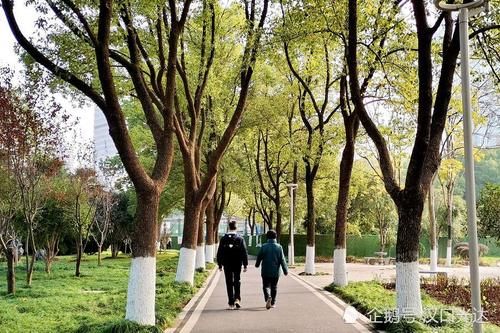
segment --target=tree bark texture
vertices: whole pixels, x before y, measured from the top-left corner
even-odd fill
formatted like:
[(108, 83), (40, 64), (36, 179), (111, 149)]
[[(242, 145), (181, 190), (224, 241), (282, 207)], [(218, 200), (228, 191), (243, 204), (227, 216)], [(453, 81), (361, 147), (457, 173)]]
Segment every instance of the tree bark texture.
[(315, 223), (316, 219), (315, 212), (314, 186), (314, 177), (311, 173), (310, 168), (308, 164), (306, 164), (306, 174), (305, 178), (306, 188), (307, 210), (307, 224), (306, 228), (307, 234), (307, 245), (311, 247), (315, 247)]
[(214, 196), (210, 201), (207, 207), (206, 212), (206, 246), (215, 244), (215, 236), (216, 230), (214, 229), (215, 227), (215, 210), (216, 206), (215, 199), (216, 201), (216, 196)]
[(101, 266), (102, 264), (101, 255), (102, 257), (102, 247), (100, 244), (98, 247), (98, 266)]
[(158, 221), (158, 211), (160, 195), (159, 189), (153, 189), (143, 192), (137, 192), (137, 207), (131, 241), (132, 253), (132, 257), (155, 257), (156, 253), (156, 228)]
[(425, 198), (424, 193), (418, 192), (416, 193), (408, 193), (404, 196), (402, 198), (398, 206), (398, 226), (397, 233), (396, 256), (396, 261), (406, 263), (417, 262), (419, 255), (419, 242), (421, 230), (421, 222)]
[(356, 114), (353, 114), (344, 118), (346, 137), (346, 143), (342, 155), (340, 164), (339, 185), (339, 190), (336, 211), (335, 240), (335, 248), (339, 249), (342, 248), (346, 248), (346, 235), (347, 211), (349, 200), (349, 195), (351, 178), (354, 159), (355, 147), (355, 143), (357, 132), (359, 125), (359, 120)]
[(80, 277), (81, 273), (80, 271), (81, 263), (83, 248), (83, 243), (81, 238), (80, 236), (77, 240), (76, 245), (76, 251), (77, 249), (76, 257), (75, 276), (78, 277)]
[(31, 258), (27, 267), (28, 268), (27, 273), (27, 279), (26, 279), (28, 286), (31, 286), (33, 277), (34, 267), (36, 256), (36, 247), (34, 237), (33, 230), (34, 229), (30, 228), (28, 239), (31, 240), (32, 252)]
[(183, 230), (182, 247), (195, 250), (197, 245), (199, 224), (199, 218), (201, 211), (201, 200), (197, 199), (191, 188), (186, 188), (184, 215), (184, 223)]
[(16, 290), (15, 271), (15, 262), (14, 264), (15, 251), (17, 251), (17, 248), (13, 246), (8, 245), (6, 250), (4, 251), (6, 255), (7, 265), (7, 294), (15, 294)]

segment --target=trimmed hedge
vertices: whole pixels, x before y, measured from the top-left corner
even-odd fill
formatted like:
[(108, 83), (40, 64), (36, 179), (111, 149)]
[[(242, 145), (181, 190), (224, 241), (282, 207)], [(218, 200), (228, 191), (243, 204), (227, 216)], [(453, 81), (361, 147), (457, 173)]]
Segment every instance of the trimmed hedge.
[[(374, 256), (374, 252), (379, 251), (379, 239), (377, 235), (364, 235), (362, 236), (347, 236), (347, 256), (366, 257)], [(327, 257), (333, 257), (333, 252), (334, 246), (333, 235), (316, 235), (316, 248), (315, 252), (316, 256)], [(244, 236), (245, 240), (248, 245), (248, 253), (251, 255), (257, 255), (260, 246), (256, 246), (258, 241), (262, 242), (266, 241), (265, 235), (252, 236), (252, 241), (251, 245), (249, 241), (250, 235)], [(306, 235), (300, 234), (294, 236), (295, 250), (295, 256), (305, 256), (306, 248)], [(480, 239), (479, 242), (488, 246), (489, 248), (488, 256), (500, 257), (500, 248), (494, 239)], [(420, 257), (428, 257), (430, 250), (429, 239), (423, 238), (420, 242)], [(440, 238), (438, 244), (438, 253), (440, 258), (446, 258), (446, 252), (447, 238)], [(282, 234), (280, 238), (280, 243), (283, 247), (286, 257), (288, 254), (289, 234)], [(172, 236), (172, 249), (179, 249), (178, 237)], [(385, 250), (390, 257), (395, 257), (395, 245), (394, 245)]]

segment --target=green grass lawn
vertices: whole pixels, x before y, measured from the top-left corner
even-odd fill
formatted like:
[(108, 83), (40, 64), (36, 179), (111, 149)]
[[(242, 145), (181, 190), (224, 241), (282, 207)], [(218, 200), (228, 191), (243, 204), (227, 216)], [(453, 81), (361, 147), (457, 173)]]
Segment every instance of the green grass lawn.
[[(73, 256), (59, 258), (53, 265), (51, 276), (44, 272), (42, 261), (37, 263), (31, 288), (27, 287), (25, 281), (25, 268), (22, 264), (17, 267), (17, 290), (15, 296), (6, 296), (6, 262), (0, 263), (0, 329), (2, 333), (23, 332), (136, 332), (137, 328), (129, 322), (123, 320), (125, 314), (126, 294), (130, 257), (114, 259), (107, 258), (102, 261), (102, 267), (97, 266), (97, 256), (87, 256), (82, 263), (80, 279), (74, 276), (75, 264)], [(169, 251), (157, 256), (156, 306), (157, 328), (150, 327), (147, 332), (155, 332), (172, 324), (176, 316), (190, 299), (208, 276), (208, 272), (196, 273), (194, 287), (174, 282), (178, 255), (178, 251)]]
[[(401, 322), (396, 324), (396, 319), (403, 316), (396, 316), (386, 319), (388, 311), (392, 311), (396, 306), (396, 297), (395, 292), (384, 288), (381, 284), (375, 281), (368, 282), (353, 282), (345, 287), (340, 288), (333, 285), (328, 285), (325, 289), (336, 294), (347, 303), (352, 305), (360, 312), (366, 315), (373, 321), (379, 322), (376, 327), (390, 333), (432, 333), (436, 332), (443, 333), (468, 333), (472, 332), (472, 324), (462, 317), (463, 311), (455, 307), (443, 304), (422, 292), (422, 297), (424, 312), (424, 316), (420, 322), (407, 323)], [(490, 324), (484, 324), (484, 333), (500, 333), (500, 327)], [(375, 310), (377, 314), (372, 311)]]

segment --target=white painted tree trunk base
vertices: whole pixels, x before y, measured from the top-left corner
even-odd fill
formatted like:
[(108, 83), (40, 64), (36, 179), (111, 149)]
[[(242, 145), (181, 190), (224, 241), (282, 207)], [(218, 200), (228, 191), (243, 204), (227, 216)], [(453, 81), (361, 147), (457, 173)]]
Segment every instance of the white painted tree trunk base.
[(452, 250), (451, 246), (449, 246), (447, 247), (446, 262), (446, 267), (451, 267), (452, 265)]
[(196, 263), (195, 268), (200, 270), (204, 270), (206, 268), (205, 259), (205, 246), (203, 242), (203, 245), (199, 246), (197, 246), (196, 251)]
[(211, 245), (205, 245), (205, 262), (208, 263), (214, 263), (215, 253), (214, 248), (215, 250), (215, 245), (213, 244), (209, 244)]
[(309, 275), (314, 275), (315, 273), (315, 247), (313, 246), (306, 246), (306, 260), (304, 272)]
[(248, 242), (247, 246), (249, 247), (253, 246), (252, 245), (253, 236), (251, 235), (249, 235)]
[(129, 279), (127, 295), (126, 315), (125, 319), (136, 322), (142, 325), (155, 325), (155, 294), (156, 272), (156, 257), (135, 257), (137, 258), (132, 258)]
[(196, 254), (196, 250), (183, 247), (180, 250), (179, 259), (177, 268), (176, 277), (175, 281), (180, 282), (186, 282), (193, 286), (194, 278), (195, 266)]
[(438, 252), (437, 247), (435, 247), (430, 250), (430, 271), (434, 271), (433, 272), (437, 271), (438, 263)]
[(346, 262), (346, 249), (344, 248), (339, 248), (334, 250), (334, 269), (333, 271), (334, 279), (333, 281), (335, 285), (342, 287), (347, 285), (348, 283), (347, 279)]
[(420, 283), (418, 262), (412, 262), (408, 263), (404, 262), (396, 262), (396, 282), (397, 304), (397, 308), (400, 314), (406, 314), (416, 316), (420, 316), (423, 314), (420, 289)]

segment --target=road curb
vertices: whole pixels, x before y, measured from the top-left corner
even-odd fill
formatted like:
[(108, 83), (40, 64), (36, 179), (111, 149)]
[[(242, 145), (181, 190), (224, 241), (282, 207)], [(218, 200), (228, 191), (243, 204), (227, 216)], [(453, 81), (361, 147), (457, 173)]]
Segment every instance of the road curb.
[(173, 326), (168, 328), (163, 331), (165, 333), (179, 333), (188, 322), (193, 314), (195, 310), (207, 292), (214, 281), (217, 275), (218, 269), (216, 264), (205, 281), (202, 287), (200, 287), (196, 294), (193, 297), (185, 306), (182, 310), (177, 317), (175, 322)]

